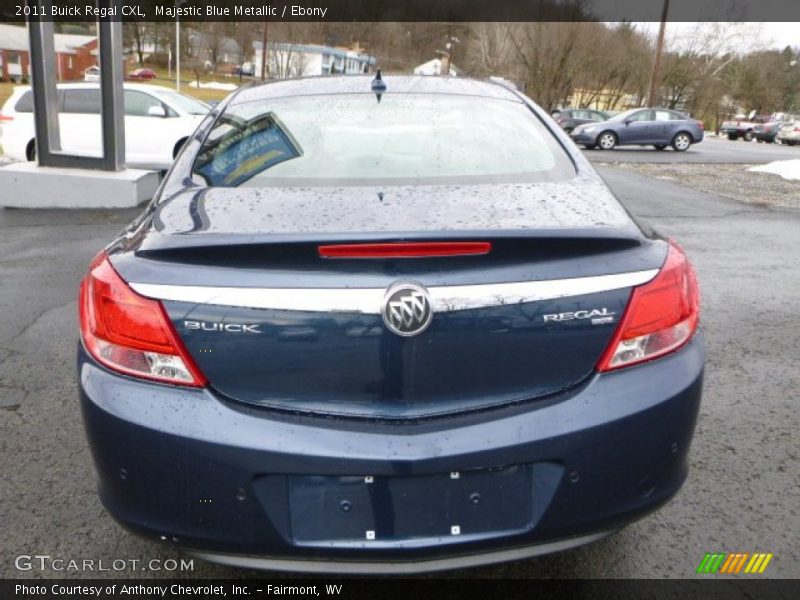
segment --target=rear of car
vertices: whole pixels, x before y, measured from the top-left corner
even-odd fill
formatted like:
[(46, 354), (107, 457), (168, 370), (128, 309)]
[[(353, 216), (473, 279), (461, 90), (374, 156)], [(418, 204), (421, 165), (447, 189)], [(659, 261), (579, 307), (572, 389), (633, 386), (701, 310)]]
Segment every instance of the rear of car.
[(282, 82), (252, 87), (230, 97), (209, 116), (186, 145), (149, 209), (94, 260), (81, 286), (78, 367), (81, 401), (104, 505), (118, 521), (139, 533), (174, 543), (208, 560), (253, 567), (344, 572), (417, 572), (522, 558), (588, 543), (664, 504), (682, 486), (702, 388), (703, 351), (698, 328), (698, 292), (693, 270), (677, 245), (640, 230), (581, 155), (530, 100), (501, 86), (466, 80), (387, 77), (378, 88), (367, 76)]
[(89, 82), (100, 82), (101, 73), (99, 67), (95, 66), (91, 66), (84, 71), (84, 81)]
[[(32, 104), (28, 86), (16, 86), (0, 110), (0, 144), (2, 144), (4, 155), (13, 160), (27, 160), (26, 147), (31, 138), (29, 134), (32, 124), (28, 125), (26, 112), (28, 104)], [(20, 102), (27, 92), (28, 94), (24, 103)], [(32, 112), (32, 105), (30, 111)]]
[(607, 120), (608, 115), (600, 111), (589, 109), (571, 109), (570, 108), (560, 110), (552, 116), (567, 134), (571, 133), (577, 126), (589, 123), (596, 123)]
[(777, 135), (784, 123), (778, 120), (771, 119), (762, 123), (758, 123), (753, 130), (753, 137), (759, 142), (774, 143), (777, 139)]
[(792, 146), (800, 144), (800, 121), (791, 121), (783, 123), (776, 136), (778, 141), (784, 144)]

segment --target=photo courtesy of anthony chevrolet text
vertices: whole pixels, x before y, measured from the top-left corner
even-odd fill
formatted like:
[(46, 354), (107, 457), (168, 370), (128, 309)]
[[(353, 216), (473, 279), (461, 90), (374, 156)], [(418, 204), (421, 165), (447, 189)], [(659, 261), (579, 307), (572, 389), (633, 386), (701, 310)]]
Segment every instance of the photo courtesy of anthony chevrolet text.
[(41, 600), (486, 598), (785, 600), (800, 598), (800, 26), (798, 0), (0, 0), (0, 600)]

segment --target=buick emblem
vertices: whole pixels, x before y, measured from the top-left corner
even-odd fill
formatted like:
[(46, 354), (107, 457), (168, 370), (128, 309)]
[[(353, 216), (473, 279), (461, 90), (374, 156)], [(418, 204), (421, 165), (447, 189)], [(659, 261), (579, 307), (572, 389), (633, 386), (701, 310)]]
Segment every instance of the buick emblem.
[(428, 327), (432, 319), (433, 311), (429, 294), (423, 286), (414, 283), (406, 282), (393, 285), (387, 291), (383, 301), (382, 312), (383, 321), (391, 331), (401, 336), (407, 337), (420, 334)]

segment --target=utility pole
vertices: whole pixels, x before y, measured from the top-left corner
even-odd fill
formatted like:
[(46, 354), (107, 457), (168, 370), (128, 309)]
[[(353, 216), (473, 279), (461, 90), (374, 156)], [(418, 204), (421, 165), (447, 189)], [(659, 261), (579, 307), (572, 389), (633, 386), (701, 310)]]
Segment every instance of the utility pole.
[(651, 75), (648, 100), (648, 106), (652, 107), (655, 106), (657, 92), (659, 85), (661, 60), (663, 48), (665, 29), (669, 7), (669, 0), (664, 0), (662, 10), (661, 20), (659, 30), (654, 61)]
[(453, 36), (448, 36), (448, 40), (445, 45), (445, 51), (438, 51), (446, 58), (442, 62), (443, 67), (440, 74), (445, 76), (449, 75), (451, 66), (453, 62), (452, 59), (456, 43), (460, 43), (459, 39)]
[(265, 18), (264, 22), (262, 40), (261, 72), (260, 77), (263, 82), (266, 78), (267, 72), (267, 64), (268, 54), (267, 50), (268, 28), (268, 22)]
[(180, 84), (181, 86), (180, 77), (180, 32), (179, 19), (176, 13), (176, 54), (175, 52), (176, 60), (176, 90), (180, 93)]

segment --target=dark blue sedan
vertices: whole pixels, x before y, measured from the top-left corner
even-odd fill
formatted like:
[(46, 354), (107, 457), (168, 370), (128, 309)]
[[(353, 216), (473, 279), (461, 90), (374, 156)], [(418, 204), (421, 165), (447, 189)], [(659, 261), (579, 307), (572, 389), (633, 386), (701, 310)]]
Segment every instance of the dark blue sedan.
[(556, 123), (528, 98), (499, 84), (457, 78), (355, 77), (281, 81), (242, 88), (215, 107), (180, 153), (153, 201), (140, 217), (95, 257), (79, 290), (81, 337), (77, 361), (81, 403), (104, 506), (125, 527), (208, 560), (256, 568), (343, 572), (417, 572), (505, 561), (573, 548), (599, 539), (671, 500), (686, 479), (689, 450), (701, 397), (704, 362), (695, 273), (679, 246), (636, 224)]
[(670, 146), (677, 151), (685, 151), (693, 144), (701, 142), (704, 136), (703, 123), (676, 111), (663, 109), (638, 108), (621, 113), (601, 123), (583, 125), (575, 128), (570, 134), (575, 143), (582, 145), (588, 149), (599, 148), (603, 150), (609, 150), (621, 145), (652, 145), (658, 150), (663, 150)]

